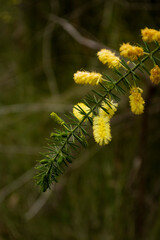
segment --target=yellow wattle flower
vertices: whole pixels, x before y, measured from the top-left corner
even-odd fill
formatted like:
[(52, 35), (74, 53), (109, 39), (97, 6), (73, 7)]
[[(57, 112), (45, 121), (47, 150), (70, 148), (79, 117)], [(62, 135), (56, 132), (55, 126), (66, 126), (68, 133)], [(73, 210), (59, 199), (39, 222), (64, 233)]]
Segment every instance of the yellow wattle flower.
[(138, 59), (138, 57), (140, 57), (144, 55), (144, 52), (142, 48), (137, 46), (133, 46), (128, 43), (123, 43), (120, 48), (120, 55), (124, 57), (128, 58), (132, 61), (134, 61)]
[(151, 69), (150, 73), (150, 77), (151, 81), (155, 84), (159, 84), (160, 82), (160, 68), (157, 64), (153, 69)]
[(109, 100), (108, 105), (106, 102), (102, 102), (101, 106), (105, 109), (106, 109), (107, 112), (106, 112), (101, 108), (99, 108), (99, 115), (105, 117), (112, 118), (112, 117), (117, 110), (118, 105), (119, 104), (112, 101), (114, 100), (110, 101)]
[(156, 31), (158, 32), (156, 33), (154, 39), (155, 37), (155, 41), (157, 41), (160, 45), (160, 31)]
[(142, 92), (143, 94), (143, 90), (141, 88), (137, 87), (132, 87), (130, 91), (131, 95), (129, 96), (130, 102), (131, 111), (135, 114), (137, 115), (142, 114), (144, 110), (144, 106), (145, 102), (141, 95)]
[(119, 68), (121, 66), (119, 57), (115, 56), (115, 53), (114, 53), (109, 50), (105, 49), (101, 49), (97, 54), (97, 55), (99, 59), (103, 64), (107, 64), (109, 68)]
[(100, 81), (101, 83), (102, 81), (102, 75), (99, 73), (94, 72), (80, 71), (76, 71), (78, 72), (74, 73), (74, 81), (78, 84), (83, 84), (98, 85)]
[(111, 136), (111, 131), (110, 127), (109, 118), (107, 117), (99, 116), (95, 116), (93, 119), (93, 135), (96, 142), (101, 146), (109, 143), (110, 142), (112, 137)]
[(150, 29), (146, 27), (147, 28), (141, 29), (141, 31), (142, 39), (147, 42), (160, 41), (160, 32), (154, 29)]
[[(81, 112), (83, 111), (81, 110), (82, 108), (84, 112), (87, 113), (90, 111), (90, 108), (88, 107), (83, 103), (79, 103), (75, 105), (74, 105), (73, 109), (73, 113), (76, 118), (80, 121), (84, 118), (84, 116)], [(91, 114), (90, 112), (89, 117), (92, 117), (92, 113)], [(79, 107), (80, 105), (80, 109)]]

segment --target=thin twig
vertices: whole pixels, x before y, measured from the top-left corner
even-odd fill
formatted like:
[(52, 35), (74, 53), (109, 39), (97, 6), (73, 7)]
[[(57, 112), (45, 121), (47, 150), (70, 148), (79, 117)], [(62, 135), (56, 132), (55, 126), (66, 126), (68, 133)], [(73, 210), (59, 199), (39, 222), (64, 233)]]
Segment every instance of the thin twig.
[(27, 221), (28, 221), (35, 217), (43, 206), (44, 206), (50, 196), (52, 192), (53, 191), (48, 190), (44, 193), (41, 193), (40, 197), (36, 200), (30, 209), (26, 212), (24, 216), (26, 220)]
[(28, 112), (37, 112), (41, 111), (48, 112), (53, 111), (57, 112), (62, 113), (66, 111), (70, 111), (72, 106), (71, 104), (60, 104), (56, 103), (52, 104), (46, 103), (34, 103), (30, 104), (18, 104), (8, 105), (0, 107), (0, 115), (4, 115), (13, 113)]
[(16, 190), (22, 186), (32, 178), (34, 174), (35, 170), (32, 168), (26, 172), (18, 178), (17, 179), (10, 183), (0, 190), (0, 202), (2, 202), (8, 195)]
[(65, 19), (63, 18), (61, 18), (53, 14), (50, 15), (50, 20), (53, 22), (58, 24), (67, 32), (80, 44), (92, 49), (97, 50), (101, 49), (102, 48), (107, 48), (104, 44), (87, 38), (81, 35), (74, 26)]
[(36, 153), (40, 152), (41, 148), (39, 147), (34, 146), (34, 147), (29, 146), (15, 145), (10, 145), (0, 144), (0, 152), (1, 152), (9, 154), (24, 154), (29, 155), (38, 154)]

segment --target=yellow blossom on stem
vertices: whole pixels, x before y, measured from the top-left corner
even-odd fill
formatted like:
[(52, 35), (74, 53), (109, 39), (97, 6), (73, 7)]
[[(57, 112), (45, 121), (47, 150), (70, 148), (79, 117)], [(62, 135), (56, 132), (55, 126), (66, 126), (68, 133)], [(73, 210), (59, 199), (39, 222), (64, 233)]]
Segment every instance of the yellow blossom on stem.
[(110, 142), (112, 137), (111, 136), (111, 130), (110, 126), (109, 119), (108, 117), (99, 116), (95, 116), (93, 119), (93, 135), (96, 142), (101, 146), (109, 143)]
[(160, 82), (160, 68), (157, 64), (153, 69), (151, 69), (150, 73), (150, 77), (151, 81), (155, 84), (159, 84)]
[(157, 31), (156, 35), (155, 33), (155, 41), (157, 41), (160, 45), (160, 31)]
[(115, 53), (114, 53), (109, 50), (105, 49), (101, 49), (97, 54), (97, 55), (99, 59), (103, 64), (107, 64), (109, 68), (119, 68), (121, 66), (119, 57), (115, 56)]
[(101, 106), (105, 109), (106, 109), (106, 111), (101, 108), (99, 108), (99, 115), (105, 117), (112, 118), (112, 117), (117, 110), (118, 105), (119, 104), (112, 101), (114, 100), (110, 101), (107, 99), (108, 105), (106, 102), (102, 102)]
[(141, 31), (142, 39), (147, 42), (160, 41), (160, 31), (154, 30), (156, 29), (150, 29), (146, 27), (147, 28), (142, 29)]
[(138, 59), (138, 57), (140, 57), (144, 55), (144, 52), (142, 48), (137, 46), (133, 46), (128, 43), (123, 43), (120, 48), (120, 55), (124, 57), (128, 58), (132, 61), (134, 61)]
[(83, 84), (98, 85), (100, 81), (101, 83), (102, 81), (102, 75), (99, 73), (93, 72), (81, 71), (77, 71), (74, 75), (74, 81), (78, 84)]
[(137, 87), (132, 87), (130, 91), (131, 95), (129, 96), (130, 102), (131, 111), (135, 114), (138, 115), (143, 113), (144, 109), (144, 104), (145, 102), (141, 95), (142, 92), (143, 94), (143, 90), (141, 88)]
[[(82, 113), (83, 111), (87, 114), (90, 110), (89, 106), (88, 108), (84, 103), (79, 103), (76, 105), (74, 105), (73, 109), (73, 113), (78, 120), (81, 121), (84, 117), (85, 115)], [(91, 114), (90, 112), (89, 117), (92, 117), (92, 113)]]

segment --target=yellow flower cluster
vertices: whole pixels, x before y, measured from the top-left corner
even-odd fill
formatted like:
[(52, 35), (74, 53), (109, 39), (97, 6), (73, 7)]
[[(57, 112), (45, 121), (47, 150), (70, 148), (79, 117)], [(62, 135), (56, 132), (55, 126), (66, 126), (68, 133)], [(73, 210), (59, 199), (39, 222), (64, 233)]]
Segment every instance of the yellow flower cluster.
[(141, 88), (137, 87), (132, 87), (130, 91), (131, 95), (129, 96), (131, 109), (132, 112), (137, 115), (142, 114), (144, 110), (144, 102), (145, 104), (143, 97), (142, 99), (141, 93), (143, 93), (143, 90)]
[(138, 57), (144, 56), (143, 55), (144, 53), (142, 48), (137, 46), (133, 46), (128, 43), (123, 43), (120, 48), (120, 55), (124, 57), (128, 58), (132, 61), (134, 61), (138, 59)]
[[(87, 107), (84, 103), (79, 103), (76, 105), (74, 105), (73, 109), (73, 113), (78, 120), (81, 121), (84, 117), (83, 113), (82, 115), (83, 110), (86, 114), (89, 113), (90, 109), (91, 108)], [(92, 113), (90, 113), (89, 116), (92, 117)]]
[(95, 140), (99, 145), (103, 145), (108, 144), (111, 140), (111, 135), (110, 120), (112, 116), (113, 116), (117, 109), (118, 105), (118, 103), (114, 103), (113, 101), (109, 101), (107, 98), (108, 104), (106, 102), (102, 102), (101, 106), (105, 109), (106, 109), (106, 111), (101, 108), (99, 108), (99, 115), (94, 117), (93, 120), (93, 133)]
[(156, 41), (160, 42), (160, 31), (158, 31), (154, 29), (150, 29), (146, 27), (147, 28), (142, 29), (141, 31), (142, 39), (147, 42), (151, 42)]
[[(73, 113), (80, 122), (84, 118), (83, 111), (91, 117), (93, 118), (93, 134), (96, 142), (100, 145), (108, 144), (111, 140), (111, 135), (110, 120), (113, 116), (117, 110), (118, 104), (107, 99), (101, 103), (101, 107), (98, 110), (98, 115), (93, 117), (93, 112), (92, 113), (88, 113), (92, 110), (83, 103), (79, 103), (73, 107)], [(144, 113), (144, 106), (145, 102), (142, 96), (143, 90), (138, 87), (131, 87), (130, 92), (129, 101), (132, 112), (137, 115)], [(74, 81), (78, 84), (86, 84), (97, 85), (104, 80), (100, 73), (83, 71), (77, 71), (74, 75)], [(131, 61), (135, 61), (136, 60), (144, 55), (144, 51), (142, 47), (132, 45), (129, 43), (123, 43), (120, 47), (120, 55), (127, 58)], [(120, 58), (115, 55), (116, 54), (109, 50), (105, 49), (101, 49), (97, 54), (98, 58), (103, 64), (107, 64), (109, 68), (118, 68), (122, 66)], [(152, 29), (146, 28), (141, 30), (142, 39), (147, 42), (157, 41), (160, 42), (160, 31)], [(156, 84), (160, 83), (160, 68), (157, 64), (150, 72), (150, 78), (152, 82)]]
[(151, 69), (150, 73), (150, 77), (151, 81), (155, 84), (159, 84), (160, 82), (160, 68), (157, 64), (153, 69)]
[(99, 116), (95, 116), (93, 119), (93, 133), (95, 141), (101, 146), (109, 143), (110, 140), (111, 142), (111, 131), (110, 127), (109, 118), (107, 117)]
[(110, 120), (116, 111), (117, 111), (118, 103), (114, 103), (112, 99), (112, 101), (108, 101), (107, 99), (108, 105), (106, 102), (102, 102), (101, 106), (105, 109), (106, 109), (106, 111), (101, 108), (99, 108), (99, 115), (104, 117), (108, 117)]
[(77, 71), (74, 75), (74, 81), (78, 84), (83, 84), (98, 85), (100, 81), (101, 82), (102, 80), (102, 75), (99, 73), (93, 72), (81, 71)]
[(109, 50), (105, 49), (101, 49), (97, 54), (98, 57), (100, 61), (104, 64), (108, 64), (108, 67), (111, 68), (118, 68), (122, 65), (120, 65), (120, 61), (119, 57), (115, 56), (115, 54)]

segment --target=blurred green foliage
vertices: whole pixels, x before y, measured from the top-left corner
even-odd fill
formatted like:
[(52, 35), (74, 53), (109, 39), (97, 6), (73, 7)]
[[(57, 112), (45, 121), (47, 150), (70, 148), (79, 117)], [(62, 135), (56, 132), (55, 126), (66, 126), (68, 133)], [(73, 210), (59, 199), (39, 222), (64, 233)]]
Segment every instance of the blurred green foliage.
[[(117, 1), (94, 0), (90, 1), (69, 0), (1, 0), (0, 15), (1, 42), (0, 47), (1, 56), (0, 61), (0, 150), (0, 174), (1, 178), (0, 189), (11, 184), (16, 179), (27, 171), (35, 166), (37, 159), (41, 158), (39, 152), (43, 151), (42, 146), (46, 146), (46, 139), (55, 126), (48, 115), (57, 104), (56, 112), (62, 114), (72, 110), (69, 104), (75, 104), (90, 88), (74, 86), (72, 74), (80, 68), (88, 70), (104, 71), (104, 67), (98, 61), (96, 57), (96, 50), (88, 48), (79, 44), (58, 24), (52, 23), (49, 19), (50, 14), (54, 14), (68, 20), (83, 36), (102, 43), (111, 48), (118, 50), (120, 42), (128, 42), (135, 43), (141, 41), (140, 34), (140, 29), (146, 26), (158, 29), (160, 24), (159, 12), (160, 6), (159, 1), (143, 1), (139, 2), (127, 0)], [(150, 109), (147, 119), (147, 128), (146, 135), (143, 134), (143, 117), (134, 117), (128, 114), (128, 103), (126, 97), (122, 99), (118, 112), (112, 127), (113, 141), (106, 147), (97, 149), (91, 139), (90, 147), (86, 152), (83, 148), (78, 155), (77, 166), (67, 173), (55, 187), (45, 204), (33, 218), (26, 220), (26, 214), (38, 198), (42, 196), (32, 177), (29, 181), (6, 196), (0, 204), (0, 239), (22, 239), (89, 240), (132, 240), (136, 239), (159, 240), (160, 230), (160, 182), (159, 147), (160, 135), (159, 122), (160, 118), (159, 97), (160, 90), (158, 88), (150, 100)], [(58, 92), (54, 92), (50, 85), (52, 81), (56, 81)], [(143, 170), (139, 172), (139, 165), (144, 156)], [(46, 57), (46, 43), (50, 55)], [(45, 64), (45, 60), (49, 61), (49, 70)], [(51, 32), (45, 38), (48, 27)], [(48, 71), (52, 77), (49, 82)], [(0, 190), (0, 201), (2, 196), (2, 191)]]

